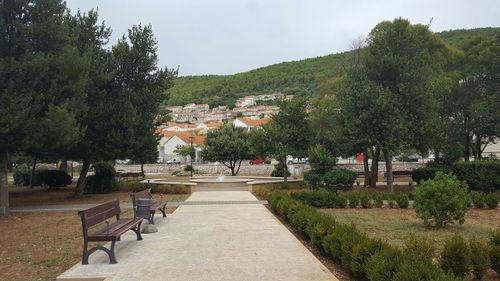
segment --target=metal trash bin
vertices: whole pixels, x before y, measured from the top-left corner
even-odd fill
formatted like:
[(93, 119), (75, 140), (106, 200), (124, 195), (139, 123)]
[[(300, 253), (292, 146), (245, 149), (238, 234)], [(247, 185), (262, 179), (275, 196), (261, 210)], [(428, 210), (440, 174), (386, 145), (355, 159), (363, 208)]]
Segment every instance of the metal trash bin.
[(151, 209), (152, 202), (152, 198), (139, 198), (138, 200), (137, 198), (136, 213), (136, 217), (147, 219), (151, 224), (152, 222)]

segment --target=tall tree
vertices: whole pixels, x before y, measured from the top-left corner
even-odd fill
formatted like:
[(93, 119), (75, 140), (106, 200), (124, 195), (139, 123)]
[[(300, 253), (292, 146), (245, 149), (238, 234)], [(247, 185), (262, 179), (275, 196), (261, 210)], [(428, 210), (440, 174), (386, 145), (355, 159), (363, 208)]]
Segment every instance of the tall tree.
[[(278, 105), (280, 109), (278, 113), (272, 116), (272, 121), (263, 127), (266, 134), (267, 146), (271, 155), (281, 163), (282, 167), (287, 167), (287, 163), (286, 159), (288, 155), (295, 157), (306, 157), (312, 134), (310, 123), (306, 109), (307, 104), (302, 98), (296, 98), (291, 101), (281, 100)], [(284, 181), (287, 185), (287, 170), (284, 173)]]
[(85, 70), (86, 64), (71, 44), (67, 23), (64, 16), (66, 11), (65, 4), (58, 0), (37, 0), (23, 1), (12, 0), (0, 2), (0, 80), (0, 114), (5, 117), (0, 119), (0, 216), (8, 213), (8, 197), (6, 168), (8, 160), (8, 154), (23, 150), (35, 155), (47, 152), (59, 152), (82, 134), (76, 118), (84, 113), (85, 108), (76, 106), (85, 98), (83, 89), (86, 82)]
[(120, 84), (129, 96), (130, 101), (134, 109), (132, 123), (133, 134), (128, 137), (130, 143), (129, 158), (142, 164), (154, 162), (157, 160), (156, 151), (159, 137), (156, 134), (156, 126), (155, 122), (158, 117), (161, 101), (168, 99), (167, 89), (171, 87), (173, 79), (178, 72), (171, 70), (158, 68), (157, 43), (153, 35), (152, 26), (143, 26), (133, 26), (129, 31), (128, 40), (124, 37), (113, 48), (113, 59), (117, 82)]
[(202, 153), (202, 158), (207, 161), (218, 161), (231, 170), (231, 175), (233, 176), (237, 175), (240, 169), (242, 161), (251, 158), (251, 152), (248, 139), (248, 131), (244, 128), (236, 127), (231, 123), (224, 125), (213, 131), (209, 131), (205, 140), (205, 147)]

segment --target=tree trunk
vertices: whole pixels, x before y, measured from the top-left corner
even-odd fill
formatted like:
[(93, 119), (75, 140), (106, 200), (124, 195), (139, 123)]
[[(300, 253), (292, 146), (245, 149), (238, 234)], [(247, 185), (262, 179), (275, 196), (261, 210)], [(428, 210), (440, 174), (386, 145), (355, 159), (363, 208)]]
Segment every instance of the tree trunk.
[(30, 183), (29, 187), (32, 188), (33, 188), (33, 184), (34, 180), (36, 167), (37, 161), (37, 157), (35, 157), (37, 156), (33, 157), (33, 161), (32, 168), (30, 174)]
[(8, 174), (7, 170), (8, 160), (8, 155), (6, 151), (0, 151), (0, 217), (5, 216), (9, 214), (9, 201), (8, 180)]
[(372, 156), (371, 174), (370, 185), (372, 187), (376, 187), (376, 184), (378, 180), (378, 163), (380, 155), (380, 148), (378, 147), (376, 147)]
[(286, 161), (286, 155), (282, 157), (282, 161), (284, 169), (283, 174), (284, 172), (284, 185), (287, 186), (288, 184), (288, 167)]
[(141, 170), (141, 175), (144, 180), (145, 178), (144, 167), (144, 163), (141, 162), (140, 164)]
[(82, 168), (80, 174), (75, 191), (75, 197), (79, 197), (83, 195), (84, 191), (86, 177), (90, 167), (90, 160), (86, 159), (83, 159)]
[(364, 176), (364, 187), (370, 186), (370, 172), (368, 160), (368, 151), (366, 148), (363, 150), (363, 154)]
[(392, 164), (392, 160), (391, 153), (388, 149), (384, 149), (383, 151), (384, 153), (384, 157), (386, 166), (387, 178), (387, 190), (392, 193), (394, 192), (393, 185), (393, 179)]
[(239, 172), (241, 167), (242, 160), (239, 160), (238, 167), (236, 171), (236, 175), (235, 173), (236, 176)]
[(471, 139), (469, 131), (466, 131), (465, 137), (464, 148), (464, 161), (469, 161), (470, 159), (470, 153)]
[(476, 141), (475, 145), (476, 147), (475, 152), (476, 150), (476, 157), (474, 157), (478, 160), (482, 159), (482, 153), (481, 144), (482, 138), (478, 136), (476, 136)]

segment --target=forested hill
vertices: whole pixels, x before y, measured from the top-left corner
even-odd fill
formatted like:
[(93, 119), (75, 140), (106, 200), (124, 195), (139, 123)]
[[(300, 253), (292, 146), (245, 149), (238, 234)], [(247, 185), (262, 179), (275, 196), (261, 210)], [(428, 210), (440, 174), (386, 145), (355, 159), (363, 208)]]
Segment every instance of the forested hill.
[[(174, 87), (169, 90), (170, 98), (167, 103), (178, 105), (189, 103), (207, 103), (213, 106), (234, 104), (237, 98), (247, 95), (254, 95), (277, 92), (285, 94), (304, 95), (316, 91), (320, 85), (342, 73), (346, 66), (355, 61), (353, 52), (342, 53), (329, 55), (297, 61), (285, 62), (256, 69), (251, 71), (230, 75), (187, 76), (176, 79)], [(479, 37), (490, 37), (500, 35), (500, 28), (479, 28), (475, 29), (446, 31), (438, 33), (444, 40), (461, 49), (465, 47)]]

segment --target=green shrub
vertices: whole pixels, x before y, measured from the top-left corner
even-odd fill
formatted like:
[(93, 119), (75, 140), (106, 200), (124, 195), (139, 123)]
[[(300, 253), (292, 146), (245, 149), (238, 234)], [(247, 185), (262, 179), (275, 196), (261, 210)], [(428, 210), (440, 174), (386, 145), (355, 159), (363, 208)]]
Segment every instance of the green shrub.
[(136, 192), (141, 191), (150, 187), (148, 185), (147, 183), (142, 183), (139, 181), (122, 181), (120, 182), (119, 183), (119, 190), (121, 191), (125, 191)]
[(454, 176), (438, 172), (434, 179), (422, 182), (418, 188), (414, 192), (414, 207), (418, 216), (424, 220), (424, 224), (428, 226), (433, 224), (438, 227), (443, 227), (448, 223), (453, 223), (457, 220), (459, 224), (465, 223), (465, 215), (469, 208), (470, 197), (468, 191), (467, 186), (461, 182)]
[(493, 231), (490, 236), (491, 252), (491, 268), (499, 274), (500, 274), (500, 229), (496, 229), (498, 230)]
[(482, 193), (474, 191), (473, 191), (471, 192), (470, 193), (472, 202), (476, 208), (484, 208), (486, 204), (485, 202), (486, 200), (485, 195)]
[(428, 261), (432, 262), (434, 256), (436, 251), (435, 242), (430, 239), (426, 237), (414, 235), (413, 234), (405, 241), (405, 245), (404, 252), (405, 254), (412, 255)]
[(323, 186), (323, 177), (321, 174), (314, 170), (310, 170), (305, 172), (304, 173), (304, 183), (311, 188), (317, 188)]
[(454, 280), (445, 276), (443, 272), (437, 267), (427, 260), (415, 256), (409, 255), (403, 255), (401, 259), (397, 261), (397, 269), (393, 276), (392, 281), (414, 281), (418, 280), (437, 281)]
[(485, 202), (486, 206), (491, 209), (493, 209), (497, 208), (498, 204), (498, 200), (496, 195), (494, 194), (486, 194), (485, 196), (484, 194)]
[(41, 183), (51, 188), (57, 188), (64, 187), (71, 184), (72, 180), (71, 176), (66, 172), (65, 171), (57, 170), (42, 170), (44, 171), (40, 171), (39, 175)]
[(407, 195), (405, 194), (399, 194), (396, 198), (396, 202), (400, 208), (408, 208), (409, 204), (409, 199)]
[(191, 186), (186, 185), (182, 185), (176, 184), (177, 185), (161, 184), (155, 184), (157, 185), (153, 185), (152, 191), (155, 193), (176, 194), (191, 194)]
[(319, 208), (343, 208), (347, 205), (345, 199), (333, 192), (328, 191), (324, 189), (314, 190), (316, 191), (306, 192), (297, 192), (290, 194), (293, 199), (301, 201), (305, 204)]
[(274, 169), (271, 173), (270, 176), (273, 177), (284, 177), (286, 171), (287, 176), (290, 176), (290, 172), (288, 171), (288, 167), (285, 165), (279, 162), (279, 163), (275, 165)]
[(184, 167), (184, 171), (189, 172), (193, 171), (194, 172), (193, 166), (191, 165), (187, 165)]
[(379, 208), (383, 207), (384, 194), (381, 192), (373, 192), (371, 195), (373, 202), (373, 203), (375, 207)]
[(315, 144), (317, 145), (309, 147), (308, 152), (308, 161), (311, 167), (316, 173), (320, 175), (324, 175), (334, 167), (336, 163), (336, 159), (325, 147), (320, 144)]
[[(13, 176), (14, 180), (14, 184), (17, 185), (29, 186), (30, 184), (31, 170), (26, 166), (18, 168), (15, 172)], [(44, 170), (35, 170), (33, 177), (33, 186), (38, 186), (42, 185), (42, 182), (40, 176), (40, 172)]]
[(355, 208), (358, 206), (360, 199), (360, 193), (355, 191), (354, 192), (350, 192), (346, 194), (345, 193), (345, 198), (347, 199), (349, 203), (349, 207), (351, 208)]
[(418, 183), (418, 184), (424, 181), (434, 178), (437, 172), (449, 173), (451, 172), (451, 168), (446, 166), (432, 165), (434, 166), (421, 167), (416, 169), (412, 171), (412, 180)]
[(370, 208), (372, 207), (371, 196), (366, 192), (362, 192), (364, 193), (360, 193), (360, 196), (359, 200), (362, 207), (363, 208)]
[(110, 162), (98, 162), (93, 165), (93, 168), (96, 175), (87, 177), (86, 182), (86, 187), (87, 193), (93, 194), (100, 193), (110, 193), (114, 191), (118, 190), (118, 183), (115, 178), (116, 174), (114, 167)]
[(452, 168), (453, 172), (457, 177), (459, 179), (466, 182), (471, 190), (473, 190), (487, 193), (494, 192), (500, 189), (500, 161), (492, 160), (474, 160), (476, 161), (462, 162), (458, 162), (453, 164)]
[(363, 239), (353, 247), (351, 254), (351, 262), (349, 267), (351, 272), (356, 276), (362, 277), (366, 277), (367, 273), (367, 264), (373, 256), (385, 248), (390, 248), (386, 243), (379, 240), (370, 239), (366, 238), (367, 239)]
[(392, 278), (397, 269), (398, 264), (397, 262), (402, 259), (402, 254), (399, 250), (389, 247), (385, 247), (380, 251), (374, 254), (369, 260), (365, 267), (366, 271), (366, 276), (368, 280), (373, 281), (383, 281), (392, 280)]
[(355, 181), (357, 177), (356, 173), (350, 170), (344, 169), (334, 169), (324, 175), (324, 182), (326, 187), (335, 191), (340, 190), (351, 190)]
[(324, 214), (319, 214), (315, 220), (311, 224), (308, 234), (310, 240), (314, 246), (323, 251), (323, 243), (324, 239), (329, 232), (336, 224), (335, 219), (331, 216)]
[(469, 241), (469, 245), (471, 257), (472, 270), (475, 278), (480, 281), (490, 267), (490, 248), (489, 244), (485, 242), (472, 237)]
[(440, 265), (444, 272), (448, 273), (452, 273), (456, 276), (462, 277), (462, 278), (469, 274), (471, 267), (471, 252), (466, 242), (462, 236), (456, 234), (451, 237), (445, 242), (442, 253), (440, 259)]

